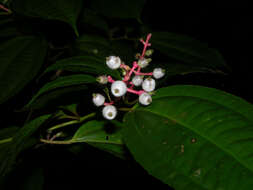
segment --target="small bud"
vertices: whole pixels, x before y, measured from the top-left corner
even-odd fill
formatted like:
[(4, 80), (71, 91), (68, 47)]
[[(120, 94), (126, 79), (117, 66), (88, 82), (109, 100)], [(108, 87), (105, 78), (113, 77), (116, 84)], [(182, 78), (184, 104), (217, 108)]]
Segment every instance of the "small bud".
[(135, 86), (140, 86), (142, 84), (143, 80), (143, 76), (137, 75), (133, 77), (132, 82)]
[(147, 105), (151, 104), (152, 100), (151, 95), (145, 92), (143, 93), (139, 96), (139, 102), (143, 105)]
[(156, 84), (155, 80), (151, 78), (148, 78), (144, 80), (142, 84), (142, 87), (144, 91), (148, 92), (152, 92), (155, 88)]
[(113, 82), (111, 86), (111, 90), (112, 94), (116, 97), (120, 97), (126, 94), (127, 90), (127, 88), (126, 84), (122, 81), (117, 81)]
[(152, 49), (150, 49), (146, 51), (145, 54), (147, 56), (151, 56), (153, 54), (154, 50)]
[(115, 118), (117, 114), (117, 111), (115, 106), (111, 105), (108, 105), (104, 107), (102, 111), (103, 117), (109, 120), (111, 120)]
[(146, 68), (144, 67), (148, 66), (148, 62), (147, 59), (143, 58), (138, 60), (138, 65), (142, 68)]
[(153, 70), (153, 74), (154, 78), (158, 79), (162, 78), (165, 74), (165, 70), (161, 68), (156, 68)]
[(127, 74), (126, 70), (122, 69), (121, 71), (123, 76), (125, 76)]
[(107, 84), (108, 80), (107, 76), (106, 75), (102, 75), (102, 76), (97, 77), (96, 81), (101, 84)]
[(106, 63), (108, 67), (114, 70), (119, 68), (121, 64), (121, 59), (118, 57), (114, 56), (110, 56), (106, 58)]
[(94, 54), (98, 54), (98, 50), (97, 49), (93, 49), (92, 51)]
[(138, 52), (135, 56), (136, 59), (139, 59), (141, 56), (140, 52), (139, 54)]
[(104, 104), (105, 101), (105, 97), (102, 95), (98, 93), (97, 94), (93, 94), (93, 102), (96, 106), (100, 106)]

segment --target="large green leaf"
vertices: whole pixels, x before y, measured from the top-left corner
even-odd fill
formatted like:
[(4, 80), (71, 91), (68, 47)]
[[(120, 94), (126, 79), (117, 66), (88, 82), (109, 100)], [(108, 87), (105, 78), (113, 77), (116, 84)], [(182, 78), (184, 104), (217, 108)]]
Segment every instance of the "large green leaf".
[(142, 9), (145, 3), (145, 0), (137, 0), (139, 1), (133, 0), (119, 0), (121, 1), (115, 0), (106, 0), (108, 1), (100, 0), (94, 0), (92, 1), (91, 2), (91, 8), (97, 11), (107, 17), (112, 18), (122, 18), (126, 19), (130, 18), (134, 18), (140, 21), (140, 17), (141, 15)]
[(194, 68), (198, 68), (201, 70), (207, 71), (209, 70), (213, 72), (215, 71), (220, 72), (221, 69), (228, 68), (223, 58), (220, 53), (216, 50), (212, 48), (208, 47), (208, 45), (192, 38), (182, 35), (172, 33), (164, 32), (153, 32), (151, 40), (152, 46), (155, 49), (159, 51), (165, 55), (169, 57), (182, 62), (181, 64), (186, 64), (186, 65)]
[(83, 56), (85, 52), (87, 54), (92, 54), (97, 56), (101, 58), (106, 58), (104, 57), (109, 56), (110, 51), (111, 53), (112, 48), (110, 45), (110, 41), (105, 38), (101, 36), (97, 35), (92, 35), (87, 34), (83, 35), (78, 38), (77, 39), (74, 45), (76, 50), (82, 54)]
[(109, 27), (105, 19), (102, 19), (104, 18), (100, 16), (95, 13), (95, 12), (88, 9), (85, 9), (80, 17), (81, 17), (80, 20), (81, 23), (85, 24), (85, 26), (88, 25), (86, 29), (90, 27), (95, 28), (93, 29), (97, 29), (106, 33), (106, 35), (109, 31)]
[(23, 14), (27, 16), (43, 18), (44, 19), (57, 20), (65, 22), (72, 26), (77, 36), (78, 36), (78, 32), (76, 24), (77, 19), (82, 8), (82, 0), (71, 0), (73, 1), (67, 0), (17, 0), (13, 0), (12, 7), (13, 10), (21, 14)]
[(63, 88), (76, 86), (79, 85), (85, 86), (85, 84), (94, 83), (96, 82), (96, 79), (93, 77), (89, 75), (79, 74), (75, 74), (77, 75), (73, 75), (61, 77), (44, 85), (34, 96), (31, 100), (26, 106), (27, 107), (28, 107), (39, 97), (44, 94), (54, 90)]
[(178, 190), (182, 189), (195, 190), (199, 189), (208, 190), (220, 189), (225, 190), (247, 190), (253, 188), (253, 106), (242, 99), (221, 91), (204, 87), (196, 86), (179, 85), (160, 89), (153, 97), (153, 102), (150, 106), (144, 107), (138, 107), (124, 118), (126, 126), (123, 131), (123, 137), (126, 144), (135, 158), (149, 173)]
[(0, 38), (1, 42), (2, 42), (7, 39), (12, 37), (16, 37), (17, 36), (21, 34), (18, 32), (16, 24), (14, 20), (9, 16), (4, 15), (0, 15)]
[(1, 141), (2, 143), (4, 139), (10, 138), (16, 133), (19, 128), (17, 127), (13, 127), (13, 126), (11, 127), (0, 129), (0, 144), (2, 144)]
[(131, 64), (135, 58), (135, 49), (134, 42), (136, 41), (130, 41), (125, 39), (119, 40), (108, 40), (108, 39), (101, 36), (92, 35), (88, 35), (86, 34), (77, 39), (75, 45), (76, 52), (79, 52), (80, 55), (89, 54), (95, 55), (101, 59), (105, 60), (105, 57), (112, 55), (120, 56), (121, 59), (127, 64)]
[(121, 78), (119, 72), (116, 70), (112, 70), (107, 67), (105, 63), (105, 58), (98, 58), (94, 56), (79, 56), (77, 57), (73, 57), (57, 61), (56, 63), (50, 66), (46, 69), (44, 73), (51, 72), (49, 71), (54, 71), (59, 69), (76, 72), (81, 72), (93, 74), (98, 75), (110, 75), (118, 79), (120, 79)]
[(45, 108), (48, 110), (51, 108), (55, 109), (57, 107), (61, 105), (67, 105), (73, 103), (77, 103), (81, 101), (85, 98), (85, 94), (87, 94), (88, 86), (80, 85), (82, 86), (69, 86), (61, 88), (58, 88), (42, 94), (40, 95), (27, 105), (22, 110), (33, 109), (33, 110)]
[(71, 141), (74, 142), (84, 142), (89, 144), (93, 146), (111, 153), (119, 157), (123, 158), (125, 153), (122, 140), (121, 139), (120, 129), (118, 128), (110, 134), (106, 129), (106, 122), (102, 121), (100, 121), (92, 120), (82, 125), (77, 131), (73, 137)]
[(8, 146), (6, 146), (4, 150), (6, 152), (1, 152), (0, 161), (0, 177), (4, 175), (8, 172), (9, 172), (12, 166), (15, 162), (16, 158), (18, 155), (23, 149), (28, 147), (27, 143), (30, 142), (30, 137), (45, 121), (49, 119), (50, 115), (45, 115), (37, 118), (24, 125), (21, 129), (19, 129), (17, 133), (14, 135), (10, 144), (8, 142)]
[(0, 45), (0, 92), (1, 90), (0, 97), (0, 104), (16, 94), (32, 79), (33, 79), (38, 72), (40, 68), (43, 63), (47, 48), (47, 44), (44, 39), (30, 36), (28, 37), (20, 37), (7, 41)]

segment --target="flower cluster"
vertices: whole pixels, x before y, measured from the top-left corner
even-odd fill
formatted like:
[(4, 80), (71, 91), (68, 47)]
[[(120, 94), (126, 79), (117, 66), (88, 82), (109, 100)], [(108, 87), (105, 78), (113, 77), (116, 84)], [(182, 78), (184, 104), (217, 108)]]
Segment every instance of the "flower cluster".
[[(120, 80), (115, 80), (110, 76), (103, 75), (98, 77), (97, 80), (99, 83), (104, 84), (111, 83), (111, 94), (118, 99), (123, 96), (127, 93), (135, 94), (139, 96), (139, 103), (146, 106), (151, 104), (152, 100), (151, 96), (156, 87), (156, 83), (155, 79), (161, 79), (165, 74), (165, 70), (161, 68), (154, 68), (153, 72), (145, 73), (141, 72), (141, 69), (147, 67), (151, 61), (150, 57), (154, 51), (150, 49), (148, 51), (147, 48), (152, 45), (149, 42), (152, 34), (148, 34), (145, 42), (143, 39), (140, 40), (144, 46), (142, 53), (136, 55), (137, 60), (133, 62), (132, 67), (130, 67), (123, 62), (118, 56), (110, 56), (106, 58), (106, 64), (110, 69), (114, 70), (118, 69), (122, 69), (124, 77)], [(102, 113), (105, 119), (111, 120), (115, 118), (117, 114), (117, 108), (113, 105), (115, 102), (110, 100), (110, 102), (105, 102), (105, 97), (98, 93), (95, 94), (93, 94), (93, 103), (97, 106), (104, 106)], [(136, 90), (136, 88), (141, 87), (143, 88), (140, 90)]]

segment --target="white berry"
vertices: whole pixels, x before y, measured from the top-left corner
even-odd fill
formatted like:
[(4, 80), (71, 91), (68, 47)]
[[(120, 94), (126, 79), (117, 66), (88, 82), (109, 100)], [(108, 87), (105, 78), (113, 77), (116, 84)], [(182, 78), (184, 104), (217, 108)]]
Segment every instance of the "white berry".
[(138, 60), (138, 65), (142, 68), (146, 67), (146, 65), (147, 67), (149, 63), (148, 59), (143, 58)]
[(111, 120), (115, 118), (117, 114), (117, 111), (115, 106), (111, 105), (108, 105), (104, 107), (102, 111), (102, 113), (104, 117), (105, 118), (109, 120)]
[(149, 105), (152, 101), (151, 95), (145, 92), (143, 93), (139, 96), (139, 102), (143, 105)]
[(141, 85), (143, 81), (143, 77), (138, 75), (137, 75), (133, 77), (132, 82), (135, 86), (140, 86)]
[(162, 78), (165, 74), (165, 70), (161, 68), (156, 68), (153, 70), (153, 74), (154, 78), (158, 79)]
[(93, 94), (93, 102), (96, 106), (100, 106), (104, 104), (105, 101), (105, 97), (102, 95), (98, 93), (97, 94)]
[(118, 57), (114, 56), (110, 56), (106, 58), (106, 63), (109, 68), (114, 70), (119, 68), (121, 64), (121, 59)]
[(116, 97), (120, 97), (124, 95), (127, 91), (127, 87), (125, 83), (122, 81), (117, 81), (113, 82), (111, 86), (111, 90), (112, 94)]
[(144, 80), (142, 84), (142, 87), (144, 91), (149, 92), (153, 91), (155, 88), (156, 84), (155, 80), (151, 78), (148, 78)]

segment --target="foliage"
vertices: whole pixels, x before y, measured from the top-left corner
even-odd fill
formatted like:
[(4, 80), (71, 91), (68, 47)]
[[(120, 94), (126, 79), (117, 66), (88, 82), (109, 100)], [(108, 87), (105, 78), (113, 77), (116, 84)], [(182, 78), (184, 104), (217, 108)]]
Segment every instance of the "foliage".
[[(142, 21), (141, 13), (145, 6), (145, 0), (137, 1), (108, 1), (96, 0), (89, 2), (78, 0), (56, 0), (52, 1), (30, 0), (14, 0), (10, 1), (1, 1), (0, 18), (0, 105), (4, 109), (11, 104), (9, 114), (17, 113), (27, 119), (0, 126), (0, 176), (3, 181), (15, 169), (26, 150), (37, 149), (53, 144), (86, 144), (109, 153), (126, 161), (130, 158), (128, 151), (139, 164), (151, 175), (172, 187), (178, 190), (190, 189), (211, 190), (215, 189), (224, 190), (231, 190), (236, 189), (247, 190), (253, 187), (252, 179), (253, 175), (253, 105), (240, 98), (221, 90), (195, 85), (170, 85), (174, 76), (179, 77), (186, 74), (211, 73), (217, 75), (229, 74), (231, 70), (219, 52), (200, 41), (187, 36), (166, 31), (159, 31)], [(122, 77), (122, 69), (110, 70), (105, 64), (107, 56), (115, 55), (120, 56), (122, 60), (131, 65), (141, 48), (139, 38), (145, 38), (148, 33), (152, 34), (150, 42), (154, 51), (151, 69), (158, 65), (166, 70), (166, 75), (158, 84), (159, 89), (152, 96), (153, 102), (148, 106), (143, 106), (138, 103), (138, 98), (131, 96), (125, 96), (119, 105), (119, 114), (115, 120), (108, 121), (103, 118), (100, 110), (96, 109), (92, 101), (92, 92), (95, 91), (106, 94), (110, 100), (111, 94), (107, 88), (97, 82), (96, 78), (104, 74), (111, 76), (120, 81)], [(41, 168), (36, 168), (33, 173), (27, 180), (38, 181), (37, 186), (42, 189), (43, 181), (43, 173)], [(25, 188), (31, 188), (30, 182), (25, 182)]]

